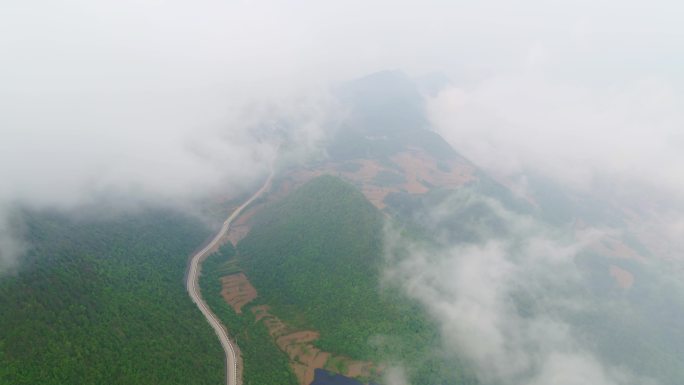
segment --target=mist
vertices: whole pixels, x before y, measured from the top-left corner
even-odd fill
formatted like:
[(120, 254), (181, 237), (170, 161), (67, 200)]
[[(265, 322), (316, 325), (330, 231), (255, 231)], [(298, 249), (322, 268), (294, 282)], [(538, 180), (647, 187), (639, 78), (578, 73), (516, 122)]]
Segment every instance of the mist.
[[(13, 215), (18, 207), (67, 210), (107, 199), (115, 205), (132, 200), (182, 207), (212, 195), (239, 194), (264, 176), (274, 161), (326, 155), (321, 150), (347, 112), (336, 100), (333, 91), (338, 84), (379, 70), (401, 69), (420, 85), (429, 73), (449, 80), (423, 90), (431, 129), (443, 136), (457, 151), (517, 194), (518, 198), (535, 203), (535, 181), (541, 179), (574, 197), (591, 197), (607, 207), (615, 203), (630, 220), (619, 225), (606, 221), (590, 223), (582, 218), (558, 225), (505, 206), (494, 198), (465, 194), (422, 213), (421, 224), (434, 231), (433, 246), (400, 238), (391, 228), (387, 234), (387, 279), (398, 283), (440, 323), (445, 348), (465, 357), (485, 384), (619, 385), (660, 383), (640, 370), (631, 370), (587, 343), (575, 319), (584, 310), (608, 303), (579, 295), (589, 273), (576, 261), (599, 244), (632, 235), (652, 253), (643, 268), (656, 282), (666, 281), (660, 262), (681, 266), (684, 232), (684, 34), (680, 19), (684, 5), (670, 1), (527, 1), (520, 3), (501, 1), (350, 1), (332, 4), (309, 1), (278, 2), (129, 0), (110, 2), (28, 0), (0, 4), (0, 271), (13, 269), (29, 246), (22, 239), (22, 225)], [(503, 235), (486, 228), (470, 228), (478, 241), (456, 243), (441, 225), (454, 211), (474, 202), (487, 206), (508, 230)], [(535, 303), (531, 315), (520, 315), (520, 302)], [(391, 372), (391, 383), (404, 383), (401, 367)]]
[[(577, 261), (593, 247), (612, 235), (613, 229), (590, 228), (575, 232), (553, 227), (528, 215), (521, 215), (505, 208), (496, 200), (466, 191), (431, 208), (422, 220), (438, 242), (417, 242), (406, 236), (400, 228), (389, 226), (386, 231), (386, 281), (401, 286), (406, 294), (422, 303), (441, 328), (443, 347), (448, 352), (463, 359), (483, 384), (552, 384), (563, 385), (586, 384), (608, 385), (651, 384), (659, 383), (596, 349), (596, 341), (586, 337), (592, 334), (577, 320), (615, 311), (611, 306), (625, 306), (619, 293), (605, 300), (591, 291), (591, 273)], [(456, 240), (445, 231), (455, 210), (477, 206), (484, 207), (507, 229), (502, 234), (493, 227), (475, 221), (468, 224), (472, 233), (482, 236), (466, 241)], [(644, 331), (632, 329), (635, 334)], [(629, 351), (638, 356), (639, 351)]]
[(260, 143), (253, 132), (286, 116), (290, 127), (307, 127), (296, 134), (309, 146), (326, 135), (322, 122), (338, 113), (328, 97), (331, 85), (383, 69), (401, 69), (416, 77), (438, 70), (453, 79), (452, 87), (435, 96), (431, 111), (437, 128), (460, 151), (489, 170), (507, 174), (531, 165), (577, 184), (588, 184), (595, 173), (623, 179), (636, 172), (656, 186), (681, 191), (681, 132), (681, 73), (677, 70), (684, 59), (679, 42), (684, 35), (676, 15), (681, 6), (664, 1), (646, 5), (636, 2), (529, 2), (514, 5), (499, 1), (453, 4), (440, 1), (321, 4), (299, 0), (288, 6), (275, 2), (225, 2), (125, 1), (108, 4), (77, 1), (61, 4), (37, 0), (3, 5), (0, 19), (2, 134), (0, 202), (22, 201), (47, 205), (82, 202), (95, 190), (116, 189), (167, 197), (187, 196), (253, 177), (272, 151), (272, 144)]

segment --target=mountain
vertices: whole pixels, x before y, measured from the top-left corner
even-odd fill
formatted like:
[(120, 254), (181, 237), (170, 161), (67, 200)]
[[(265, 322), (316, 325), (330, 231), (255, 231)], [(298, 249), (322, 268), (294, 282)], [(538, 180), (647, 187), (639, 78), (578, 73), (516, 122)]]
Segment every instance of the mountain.
[[(649, 252), (629, 230), (625, 208), (614, 202), (568, 189), (540, 175), (529, 174), (527, 194), (523, 196), (506, 187), (511, 181), (494, 179), (463, 156), (430, 129), (421, 92), (405, 74), (389, 70), (353, 81), (338, 88), (339, 102), (349, 110), (349, 116), (326, 146), (326, 158), (281, 169), (267, 198), (247, 210), (228, 238), (237, 248), (230, 258), (215, 256), (211, 263), (230, 277), (238, 272), (257, 294), (247, 300), (223, 284), (224, 301), (215, 302), (224, 311), (227, 323), (261, 327), (280, 351), (300, 384), (307, 385), (313, 380), (316, 367), (353, 377), (364, 382), (381, 381), (393, 365), (403, 367), (411, 384), (456, 384), (499, 383), (476, 375), (468, 355), (459, 354), (459, 348), (443, 350), (443, 325), (426, 315), (424, 306), (385, 278), (387, 263), (386, 227), (398, 228), (402, 237), (437, 253), (445, 249), (484, 245), (491, 240), (516, 244), (541, 235), (556, 234), (557, 242), (570, 242), (591, 226), (621, 228), (583, 247), (568, 267), (577, 271), (579, 281), (551, 283), (547, 292), (511, 291), (509, 301), (521, 316), (520, 322), (537, 317), (557, 317), (577, 334), (577, 340), (609, 365), (626, 366), (640, 374), (673, 385), (684, 375), (673, 360), (683, 342), (668, 319), (680, 319), (681, 290), (671, 286), (663, 299), (654, 298), (660, 279), (643, 257)], [(556, 306), (563, 297), (584, 303), (582, 313)], [(534, 224), (521, 235), (519, 223)], [(216, 297), (222, 286), (216, 284), (212, 290)], [(245, 382), (254, 375), (245, 370)], [(243, 315), (234, 313), (238, 302)], [(284, 362), (276, 370), (285, 371)]]
[[(510, 188), (515, 181), (492, 177), (453, 148), (430, 127), (424, 96), (449, 83), (441, 74), (427, 78), (419, 85), (400, 71), (384, 71), (337, 86), (334, 97), (348, 114), (322, 148), (323, 156), (301, 162), (277, 164), (271, 189), (235, 219), (221, 247), (203, 263), (201, 282), (203, 296), (237, 342), (242, 360), (239, 369), (245, 385), (363, 383), (390, 384), (388, 378), (404, 377), (409, 384), (498, 384), (533, 383), (527, 378), (543, 365), (544, 352), (560, 347), (611, 368), (627, 368), (635, 379), (650, 378), (662, 385), (677, 384), (684, 372), (678, 361), (684, 341), (679, 323), (684, 317), (684, 287), (635, 225), (642, 215), (620, 201), (568, 189), (547, 176), (526, 172), (527, 188), (523, 194)], [(16, 274), (0, 279), (0, 383), (23, 384), (46, 383), (206, 384), (224, 381), (221, 346), (184, 290), (183, 281), (188, 255), (202, 244), (210, 232), (204, 224), (170, 209), (148, 208), (116, 215), (91, 209), (65, 213), (24, 210), (22, 214), (31, 248)], [(486, 369), (508, 367), (511, 361), (533, 363), (506, 379)], [(217, 198), (211, 218), (220, 218), (237, 200)], [(492, 333), (502, 338), (502, 353), (487, 339)], [(458, 299), (469, 305), (447, 312)], [(550, 337), (541, 326), (558, 326)]]
[[(327, 145), (328, 158), (283, 169), (276, 178), (269, 194), (239, 218), (228, 237), (236, 252), (216, 254), (206, 262), (205, 290), (227, 325), (238, 325), (234, 330), (243, 346), (264, 345), (263, 338), (248, 337), (248, 329), (260, 335), (268, 334), (286, 359), (299, 384), (306, 385), (313, 381), (316, 367), (354, 377), (364, 382), (381, 381), (389, 366), (402, 365), (413, 384), (477, 384), (466, 362), (456, 354), (441, 349), (439, 325), (427, 316), (420, 303), (402, 294), (398, 286), (383, 284), (385, 227), (388, 221), (406, 229), (410, 237), (422, 242), (432, 242), (418, 214), (458, 191), (471, 190), (483, 195), (495, 197), (514, 209), (525, 212), (533, 209), (460, 155), (429, 127), (419, 89), (401, 72), (383, 72), (354, 81), (339, 88), (340, 101), (350, 110), (350, 116)], [(452, 233), (463, 239), (479, 235), (466, 229), (468, 221), (481, 221), (489, 215), (492, 227), (501, 227), (485, 205), (465, 206), (453, 216)], [(282, 373), (288, 366), (276, 365), (244, 370), (245, 384), (283, 383), (276, 373)], [(238, 285), (248, 285), (253, 296), (241, 296)], [(245, 351), (245, 362), (257, 357)]]
[(425, 113), (423, 98), (417, 86), (403, 73), (395, 71), (384, 71), (350, 82), (338, 88), (337, 95), (342, 106), (349, 111), (349, 117), (338, 130), (336, 137), (331, 140), (327, 150), (333, 160), (386, 157), (404, 151), (409, 147), (417, 148), (429, 152), (440, 160), (458, 159), (458, 154), (438, 135), (429, 130), (429, 123)]
[[(381, 288), (383, 216), (354, 186), (329, 174), (314, 178), (281, 199), (276, 200), (259, 209), (250, 221), (251, 230), (237, 245), (237, 253), (229, 256), (217, 256), (207, 264), (215, 269), (246, 275), (259, 295), (241, 308), (241, 318), (250, 322), (235, 320), (236, 315), (226, 317), (227, 324), (249, 327), (256, 321), (272, 336), (274, 341), (290, 358), (291, 366), (301, 383), (311, 383), (317, 365), (335, 372), (351, 375), (364, 381), (379, 381), (386, 361), (413, 361), (419, 363), (410, 374), (415, 384), (446, 383), (470, 384), (474, 381), (464, 367), (459, 370), (458, 357), (443, 356), (435, 346), (439, 344), (438, 328), (423, 312), (420, 305), (398, 294), (395, 287)], [(257, 376), (245, 370), (245, 384), (255, 383), (250, 376)], [(207, 295), (220, 295), (221, 287), (211, 289)], [(252, 342), (240, 337), (244, 345)], [(225, 312), (229, 307), (219, 303)], [(238, 327), (234, 332), (243, 335)]]

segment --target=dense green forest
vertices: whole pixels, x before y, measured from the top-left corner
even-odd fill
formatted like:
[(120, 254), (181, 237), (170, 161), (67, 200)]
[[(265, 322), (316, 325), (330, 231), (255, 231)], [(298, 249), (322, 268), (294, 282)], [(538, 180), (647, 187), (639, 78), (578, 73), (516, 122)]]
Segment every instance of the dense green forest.
[(0, 278), (0, 384), (60, 384), (220, 384), (224, 379), (223, 352), (214, 334), (185, 292), (183, 279), (188, 255), (206, 238), (210, 231), (199, 222), (166, 210), (147, 210), (98, 220), (93, 212), (87, 216), (39, 212), (25, 213), (26, 235), (31, 246), (18, 273)]
[(230, 336), (238, 341), (244, 363), (243, 380), (243, 385), (297, 385), (297, 381), (290, 368), (286, 354), (277, 347), (268, 333), (266, 326), (262, 322), (256, 323), (254, 314), (250, 311), (250, 307), (260, 303), (258, 299), (243, 308), (242, 314), (238, 315), (223, 299), (220, 294), (221, 290), (220, 277), (234, 272), (234, 259), (235, 251), (230, 242), (220, 248), (219, 252), (212, 254), (203, 262), (200, 282), (203, 298), (214, 312), (228, 328)]
[(428, 319), (419, 305), (399, 295), (392, 287), (381, 287), (383, 217), (353, 186), (331, 176), (323, 176), (309, 182), (285, 198), (268, 206), (255, 217), (253, 229), (238, 245), (240, 267), (244, 269), (257, 289), (262, 300), (272, 306), (274, 314), (295, 327), (310, 328), (320, 331), (321, 337), (317, 344), (322, 349), (355, 358), (409, 364), (409, 373), (414, 384), (466, 384), (475, 382), (465, 372), (456, 357), (447, 357), (439, 350), (439, 337), (436, 325)]

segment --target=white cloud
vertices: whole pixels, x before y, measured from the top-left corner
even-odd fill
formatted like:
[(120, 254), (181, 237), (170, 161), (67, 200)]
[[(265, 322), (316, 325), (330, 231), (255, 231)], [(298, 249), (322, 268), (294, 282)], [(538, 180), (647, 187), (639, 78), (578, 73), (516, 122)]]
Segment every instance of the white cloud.
[(667, 83), (653, 79), (616, 88), (590, 88), (534, 76), (493, 77), (469, 89), (452, 88), (444, 91), (430, 103), (430, 112), (438, 131), (458, 149), (476, 163), (499, 175), (513, 175), (533, 170), (560, 181), (587, 190), (600, 178), (612, 178), (617, 181), (644, 183), (673, 192), (684, 192), (684, 179), (681, 172), (684, 167), (680, 128), (684, 122), (683, 101)]
[(21, 226), (12, 222), (12, 218), (8, 215), (0, 215), (0, 272), (7, 270), (11, 270), (17, 267), (17, 257), (23, 254), (28, 249), (28, 245), (22, 240), (21, 233)]
[(390, 385), (407, 385), (409, 384), (406, 378), (406, 375), (403, 369), (398, 367), (389, 367), (384, 372), (384, 382)]
[[(680, 157), (671, 150), (683, 142), (677, 131), (681, 121), (679, 89), (667, 82), (676, 73), (663, 67), (684, 57), (672, 47), (682, 33), (673, 3), (644, 8), (637, 2), (612, 2), (530, 1), (522, 5), (499, 1), (453, 3), (440, 1), (351, 1), (332, 5), (303, 0), (289, 3), (199, 0), (195, 2), (129, 0), (110, 3), (79, 1), (60, 4), (39, 0), (3, 4), (0, 14), (1, 83), (0, 146), (0, 176), (7, 181), (0, 190), (0, 200), (80, 201), (83, 189), (113, 187), (182, 195), (223, 178), (244, 179), (252, 170), (243, 166), (267, 157), (269, 150), (249, 137), (255, 115), (245, 118), (244, 110), (255, 102), (278, 105), (288, 115), (304, 119), (308, 138), (317, 138), (311, 112), (324, 110), (327, 102), (315, 100), (329, 84), (385, 68), (400, 68), (416, 74), (441, 68), (466, 87), (443, 94), (432, 107), (436, 120), (459, 149), (497, 170), (515, 169), (535, 163), (583, 183), (593, 175), (590, 165), (597, 159), (611, 170), (634, 171), (680, 185)], [(596, 92), (594, 79), (602, 76), (614, 82), (654, 75), (660, 80)], [(637, 67), (616, 65), (608, 70), (596, 63), (642, 63)], [(641, 50), (648, 49), (651, 60), (644, 64)], [(303, 105), (295, 100), (299, 94), (310, 100)], [(654, 161), (643, 163), (640, 159), (647, 155)], [(305, 112), (289, 113), (296, 106)], [(665, 167), (649, 167), (657, 161)]]
[[(629, 369), (615, 367), (605, 362), (577, 339), (573, 327), (562, 314), (576, 314), (589, 304), (581, 295), (582, 277), (574, 261), (578, 253), (601, 238), (605, 232), (597, 229), (585, 231), (571, 235), (504, 210), (491, 201), (485, 200), (510, 232), (507, 236), (489, 238), (474, 244), (455, 243), (437, 248), (412, 243), (389, 229), (386, 237), (388, 265), (386, 278), (403, 288), (407, 295), (421, 302), (441, 327), (445, 347), (466, 359), (483, 384), (524, 385), (572, 385), (576, 384), (621, 385), (644, 384), (646, 380), (630, 373)], [(452, 203), (446, 202), (452, 207), (438, 207), (431, 210), (431, 215), (454, 208)]]
[[(488, 170), (508, 176), (530, 169), (587, 191), (602, 177), (618, 187), (645, 184), (668, 195), (684, 193), (684, 155), (682, 77), (684, 30), (681, 26), (682, 3), (667, 1), (461, 1), (349, 1), (333, 3), (297, 0), (288, 2), (199, 0), (194, 2), (130, 0), (112, 2), (25, 0), (0, 4), (0, 269), (11, 264), (25, 248), (5, 215), (6, 207), (17, 202), (36, 207), (69, 207), (87, 202), (93, 195), (112, 190), (159, 201), (176, 201), (255, 180), (273, 155), (273, 145), (260, 139), (259, 130), (286, 119), (293, 136), (307, 148), (315, 145), (325, 133), (324, 127), (338, 113), (325, 92), (330, 84), (378, 70), (399, 68), (415, 74), (441, 69), (453, 78), (455, 87), (444, 91), (430, 104), (430, 113), (439, 131), (461, 152)], [(600, 385), (623, 385), (632, 382), (576, 343), (567, 324), (543, 315), (528, 319), (515, 312), (508, 298), (516, 289), (534, 292), (576, 280), (568, 261), (594, 233), (567, 242), (520, 218), (510, 219), (523, 240), (516, 250), (504, 239), (473, 246), (448, 248), (436, 254), (414, 246), (411, 259), (397, 261), (393, 275), (406, 283), (409, 294), (426, 303), (431, 313), (442, 320), (446, 345), (464, 349), (484, 378), (525, 385), (590, 383)], [(659, 228), (677, 242), (682, 231), (681, 216), (674, 212)], [(545, 304), (572, 309), (582, 305), (569, 297), (537, 298)], [(393, 371), (392, 381), (402, 384), (403, 374)]]

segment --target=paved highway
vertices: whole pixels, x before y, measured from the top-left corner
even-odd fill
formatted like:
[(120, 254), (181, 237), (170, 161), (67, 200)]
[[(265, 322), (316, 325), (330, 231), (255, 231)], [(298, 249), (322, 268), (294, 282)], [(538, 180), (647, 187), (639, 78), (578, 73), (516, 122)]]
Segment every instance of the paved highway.
[(192, 256), (187, 277), (186, 286), (188, 292), (191, 298), (201, 311), (218, 336), (226, 356), (226, 381), (227, 385), (238, 385), (237, 376), (237, 357), (236, 350), (229, 338), (228, 333), (216, 316), (205, 303), (200, 292), (198, 281), (201, 265), (201, 263), (210, 252), (228, 232), (231, 222), (240, 215), (241, 211), (266, 191), (269, 187), (274, 173), (272, 172), (259, 190), (252, 195), (249, 199), (236, 209), (232, 213), (224, 222), (220, 230), (208, 244), (201, 250)]

